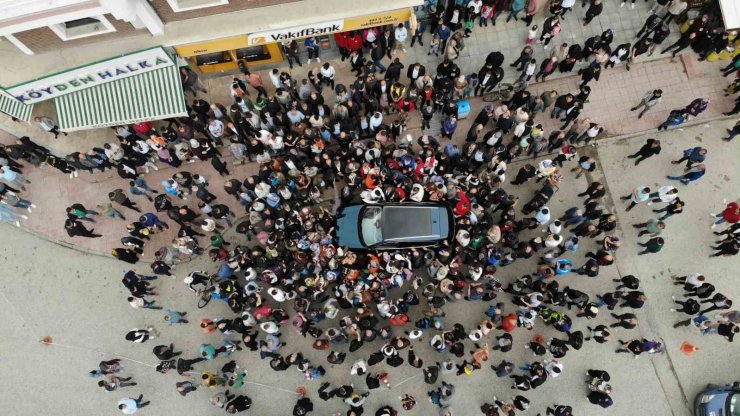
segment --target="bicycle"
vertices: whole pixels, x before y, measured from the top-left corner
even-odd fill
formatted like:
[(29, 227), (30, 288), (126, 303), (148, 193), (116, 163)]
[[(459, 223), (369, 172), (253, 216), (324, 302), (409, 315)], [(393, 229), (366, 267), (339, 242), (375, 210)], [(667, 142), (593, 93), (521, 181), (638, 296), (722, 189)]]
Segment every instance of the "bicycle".
[(217, 289), (215, 282), (215, 275), (211, 275), (208, 279), (208, 284), (204, 289), (200, 289), (195, 293), (199, 296), (197, 306), (200, 309), (204, 308), (209, 303)]
[(201, 309), (208, 305), (212, 297), (212, 294), (215, 289), (212, 285), (211, 287), (205, 289), (201, 289), (196, 293), (200, 296), (199, 297), (197, 304), (197, 308)]
[(528, 82), (522, 79), (518, 79), (513, 83), (500, 83), (496, 89), (492, 92), (481, 96), (482, 101), (489, 102), (499, 101), (504, 95), (504, 91), (509, 89), (510, 87), (514, 88), (511, 94), (525, 90), (528, 86)]

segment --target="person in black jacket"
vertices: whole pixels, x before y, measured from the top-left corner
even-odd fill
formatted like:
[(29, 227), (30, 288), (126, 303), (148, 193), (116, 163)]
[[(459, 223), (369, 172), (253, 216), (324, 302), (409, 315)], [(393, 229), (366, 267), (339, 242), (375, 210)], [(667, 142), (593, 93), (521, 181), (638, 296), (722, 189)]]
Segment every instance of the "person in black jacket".
[(71, 237), (79, 236), (91, 238), (98, 238), (102, 236), (102, 235), (94, 233), (94, 229), (89, 230), (85, 228), (81, 221), (72, 219), (67, 219), (65, 222), (65, 229), (68, 235)]
[(358, 77), (362, 75), (366, 63), (366, 59), (356, 50), (351, 52), (349, 59), (352, 71), (356, 72), (356, 76)]
[(401, 76), (401, 72), (404, 67), (399, 58), (395, 58), (389, 66), (387, 67), (385, 75), (385, 80), (388, 80), (392, 84), (399, 81)]
[(635, 165), (637, 165), (644, 160), (660, 153), (661, 151), (661, 144), (659, 140), (652, 138), (650, 138), (646, 140), (646, 143), (634, 154), (628, 156), (628, 158), (639, 158), (635, 161)]
[(603, 5), (601, 0), (592, 0), (592, 4), (586, 12), (584, 20), (584, 26), (588, 25), (594, 18), (602, 13), (603, 9)]
[(693, 32), (687, 32), (682, 34), (680, 38), (673, 44), (667, 48), (660, 52), (665, 53), (669, 51), (673, 50), (672, 57), (676, 57), (677, 53), (691, 45), (691, 43), (697, 38), (697, 34)]
[(230, 401), (226, 406), (226, 413), (232, 414), (243, 411), (247, 410), (251, 407), (252, 401), (248, 396), (244, 395), (239, 395)]
[(386, 67), (382, 64), (382, 60), (385, 54), (383, 47), (376, 41), (372, 45), (371, 53), (370, 53), (373, 66), (381, 73), (383, 73), (386, 71)]
[(487, 70), (478, 74), (479, 83), (474, 90), (474, 95), (476, 96), (487, 93), (493, 90), (493, 89), (497, 83), (494, 75), (491, 70)]
[(566, 117), (563, 119), (564, 125), (559, 128), (563, 130), (572, 122), (578, 118), (582, 109), (583, 105), (582, 101), (575, 100), (572, 107), (566, 110), (565, 113)]
[(407, 76), (409, 79), (411, 84), (415, 84), (417, 79), (423, 77), (426, 73), (425, 66), (418, 62), (416, 62), (410, 66), (407, 70)]
[(579, 86), (584, 86), (588, 84), (591, 80), (595, 80), (598, 82), (600, 77), (601, 71), (601, 66), (597, 64), (598, 65), (591, 65), (584, 69), (578, 70), (578, 74), (582, 76), (582, 82)]

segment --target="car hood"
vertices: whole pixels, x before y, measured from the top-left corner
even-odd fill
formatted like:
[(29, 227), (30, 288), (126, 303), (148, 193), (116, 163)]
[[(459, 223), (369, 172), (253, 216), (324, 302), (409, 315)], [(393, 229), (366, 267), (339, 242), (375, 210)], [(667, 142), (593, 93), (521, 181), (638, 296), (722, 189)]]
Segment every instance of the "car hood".
[(358, 223), (359, 213), (362, 208), (362, 205), (354, 205), (345, 207), (338, 212), (336, 223), (336, 234), (338, 243), (341, 247), (356, 248), (354, 249), (365, 248), (360, 239), (359, 232), (359, 227)]

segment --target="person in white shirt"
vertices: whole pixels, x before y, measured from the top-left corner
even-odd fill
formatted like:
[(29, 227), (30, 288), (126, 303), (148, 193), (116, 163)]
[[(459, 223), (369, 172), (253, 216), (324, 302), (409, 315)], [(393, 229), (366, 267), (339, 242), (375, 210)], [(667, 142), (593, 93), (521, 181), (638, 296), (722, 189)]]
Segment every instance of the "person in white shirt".
[(658, 192), (651, 193), (649, 196), (652, 200), (647, 204), (649, 205), (653, 203), (663, 202), (664, 203), (670, 203), (675, 200), (678, 196), (678, 190), (674, 187), (670, 185), (666, 185), (659, 188)]
[(280, 80), (279, 72), (280, 71), (276, 68), (271, 71), (270, 70), (269, 76), (271, 80), (271, 81), (275, 87), (277, 89), (282, 87), (282, 84)]
[(320, 69), (320, 73), (322, 77), (320, 82), (324, 83), (324, 82), (328, 85), (333, 89), (335, 84), (334, 77), (335, 79), (335, 70), (333, 66), (329, 62), (325, 62)]
[(663, 16), (663, 21), (667, 24), (671, 22), (675, 18), (676, 18), (687, 9), (688, 5), (685, 0), (673, 0), (669, 6), (666, 15)]
[(545, 368), (550, 378), (554, 378), (558, 377), (561, 373), (564, 366), (556, 360), (544, 360)]
[(535, 59), (532, 59), (527, 65), (522, 73), (519, 78), (519, 82), (526, 79), (527, 82), (531, 80), (535, 73), (537, 68), (536, 61)]
[(538, 224), (542, 225), (546, 224), (550, 221), (551, 217), (549, 208), (546, 206), (544, 206), (536, 213), (535, 218), (538, 223)]
[(407, 38), (407, 30), (403, 23), (399, 23), (394, 31), (395, 41), (394, 51), (393, 49), (392, 54), (393, 56), (398, 50), (402, 50), (405, 54), (406, 51), (405, 46), (405, 41)]
[(216, 140), (220, 140), (224, 133), (224, 123), (219, 120), (213, 120), (209, 121), (208, 129), (212, 137)]
[(467, 6), (468, 10), (469, 8), (473, 8), (473, 12), (475, 15), (479, 15), (483, 4), (481, 0), (472, 0), (468, 2)]
[(371, 118), (370, 116), (369, 122), (368, 122), (370, 130), (374, 132), (375, 131), (381, 126), (383, 121), (383, 117), (381, 113), (379, 112), (375, 112)]
[(35, 117), (34, 120), (38, 125), (43, 130), (48, 132), (54, 134), (54, 138), (57, 139), (60, 134), (69, 135), (65, 132), (59, 132), (59, 126), (55, 124), (54, 120), (49, 117), (43, 116), (41, 117)]

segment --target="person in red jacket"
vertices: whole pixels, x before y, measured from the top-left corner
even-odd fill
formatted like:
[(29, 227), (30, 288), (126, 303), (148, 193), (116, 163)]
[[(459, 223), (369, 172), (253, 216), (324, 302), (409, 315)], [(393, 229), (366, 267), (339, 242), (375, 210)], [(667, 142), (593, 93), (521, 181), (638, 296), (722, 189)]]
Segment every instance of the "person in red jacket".
[(717, 219), (714, 223), (711, 228), (714, 229), (718, 225), (726, 222), (730, 224), (734, 224), (740, 222), (740, 205), (736, 202), (730, 202), (722, 212), (718, 214), (711, 214), (712, 217)]
[(349, 35), (348, 32), (339, 32), (334, 34), (335, 43), (339, 49), (341, 57), (341, 61), (343, 61), (348, 58), (349, 58), (350, 52), (346, 45), (347, 41)]
[(461, 216), (466, 215), (470, 212), (471, 204), (469, 198), (461, 190), (458, 194), (459, 201), (457, 203), (453, 212), (457, 216)]
[(147, 121), (143, 122), (141, 122), (133, 124), (133, 130), (138, 134), (144, 136), (148, 136), (151, 131), (153, 127), (152, 123)]
[(361, 56), (362, 54), (363, 38), (359, 32), (353, 32), (349, 32), (347, 37), (345, 40), (345, 47), (348, 49), (349, 53), (356, 50)]

